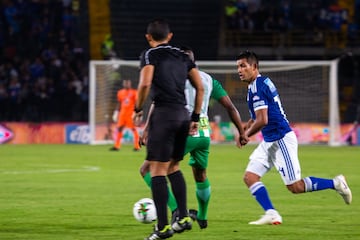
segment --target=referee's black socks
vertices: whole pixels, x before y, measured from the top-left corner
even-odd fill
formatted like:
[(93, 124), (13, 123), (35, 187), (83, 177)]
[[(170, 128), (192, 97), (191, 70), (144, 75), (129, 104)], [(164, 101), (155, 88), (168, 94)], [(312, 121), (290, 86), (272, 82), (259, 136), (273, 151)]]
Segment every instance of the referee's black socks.
[(180, 170), (168, 175), (169, 180), (171, 184), (172, 191), (176, 199), (178, 207), (179, 214), (179, 218), (181, 219), (186, 216), (188, 216), (187, 208), (187, 204), (186, 199), (187, 201), (186, 190), (186, 185), (185, 180), (181, 171)]
[(152, 182), (151, 187), (152, 191), (153, 199), (156, 204), (157, 217), (157, 221), (158, 229), (161, 230), (168, 224), (167, 211), (167, 205), (168, 193), (166, 177), (164, 176), (154, 176), (156, 177), (152, 177)]

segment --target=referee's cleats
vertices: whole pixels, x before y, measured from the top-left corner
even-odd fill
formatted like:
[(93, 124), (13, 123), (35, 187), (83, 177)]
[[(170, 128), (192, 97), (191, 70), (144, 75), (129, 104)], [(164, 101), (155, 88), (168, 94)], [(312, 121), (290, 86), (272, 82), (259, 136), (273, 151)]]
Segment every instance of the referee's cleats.
[(265, 212), (265, 214), (261, 218), (255, 221), (249, 222), (249, 224), (254, 225), (278, 225), (282, 223), (282, 218), (279, 213), (275, 210), (274, 209), (270, 209)]
[(172, 224), (172, 228), (174, 232), (179, 233), (180, 233), (186, 230), (191, 230), (192, 228), (192, 221), (190, 217), (188, 216), (185, 217), (177, 220)]
[(172, 211), (171, 225), (176, 222), (179, 218), (179, 213), (178, 209), (174, 209), (176, 210)]
[(346, 204), (350, 204), (352, 201), (352, 194), (350, 189), (348, 185), (344, 176), (342, 175), (338, 175), (333, 179), (334, 183), (334, 187), (337, 192), (342, 196)]
[(158, 230), (158, 229), (157, 225), (155, 225), (153, 233), (152, 233), (146, 238), (143, 239), (145, 240), (149, 240), (164, 239), (172, 237), (174, 233), (170, 225), (166, 225), (162, 230)]

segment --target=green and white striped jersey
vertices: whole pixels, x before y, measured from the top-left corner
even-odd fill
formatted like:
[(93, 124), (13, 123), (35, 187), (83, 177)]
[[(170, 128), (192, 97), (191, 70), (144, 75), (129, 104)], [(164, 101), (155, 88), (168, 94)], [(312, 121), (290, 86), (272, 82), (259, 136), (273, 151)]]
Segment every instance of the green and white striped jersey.
[[(210, 137), (210, 126), (208, 116), (208, 110), (211, 97), (212, 98), (218, 101), (222, 96), (227, 96), (227, 92), (225, 90), (222, 86), (220, 82), (213, 78), (208, 74), (199, 70), (202, 81), (204, 89), (204, 96), (200, 114), (199, 129), (199, 133), (192, 137), (202, 136), (206, 137)], [(194, 109), (195, 99), (195, 90), (189, 81), (186, 81), (185, 90), (186, 101), (187, 103), (186, 107), (191, 115)]]

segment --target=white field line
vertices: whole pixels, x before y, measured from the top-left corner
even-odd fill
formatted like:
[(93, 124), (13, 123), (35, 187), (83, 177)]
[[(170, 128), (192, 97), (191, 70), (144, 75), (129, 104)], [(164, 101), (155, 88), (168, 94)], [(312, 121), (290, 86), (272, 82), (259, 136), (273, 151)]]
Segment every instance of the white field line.
[(100, 167), (94, 166), (84, 166), (78, 169), (47, 169), (31, 171), (4, 171), (2, 172), (0, 171), (1, 174), (11, 174), (15, 175), (24, 174), (32, 174), (51, 173), (58, 173), (77, 172), (92, 172), (99, 171), (100, 169)]

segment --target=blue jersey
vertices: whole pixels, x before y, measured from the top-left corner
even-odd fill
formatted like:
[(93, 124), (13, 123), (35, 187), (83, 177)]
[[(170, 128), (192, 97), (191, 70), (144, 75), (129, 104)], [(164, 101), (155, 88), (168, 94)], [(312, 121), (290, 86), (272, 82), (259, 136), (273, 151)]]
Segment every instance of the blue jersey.
[(260, 109), (267, 108), (268, 112), (268, 124), (262, 128), (261, 132), (266, 142), (272, 142), (283, 138), (285, 134), (291, 131), (289, 124), (284, 111), (282, 107), (278, 92), (275, 86), (272, 81), (268, 77), (258, 76), (253, 82), (249, 84), (248, 89), (247, 101), (250, 113), (252, 119), (256, 119), (255, 111)]

